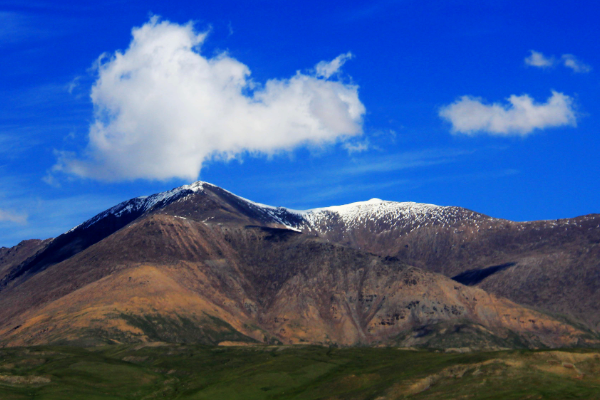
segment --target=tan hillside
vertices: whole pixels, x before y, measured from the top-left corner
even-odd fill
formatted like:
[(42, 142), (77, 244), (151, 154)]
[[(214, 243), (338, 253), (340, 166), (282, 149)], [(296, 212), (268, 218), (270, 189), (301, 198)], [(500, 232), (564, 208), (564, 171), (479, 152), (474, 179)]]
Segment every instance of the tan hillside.
[(268, 342), (355, 345), (399, 344), (413, 346), (496, 348), (514, 346), (553, 347), (597, 344), (593, 335), (540, 313), (488, 294), (480, 289), (461, 285), (446, 277), (409, 266), (393, 258), (384, 258), (287, 229), (247, 225), (230, 218), (228, 223), (203, 221), (170, 214), (168, 207), (165, 214), (153, 214), (143, 217), (72, 257), (11, 285), (0, 292), (0, 340), (7, 345), (77, 342), (86, 343), (148, 341), (192, 342), (211, 344), (223, 342)]

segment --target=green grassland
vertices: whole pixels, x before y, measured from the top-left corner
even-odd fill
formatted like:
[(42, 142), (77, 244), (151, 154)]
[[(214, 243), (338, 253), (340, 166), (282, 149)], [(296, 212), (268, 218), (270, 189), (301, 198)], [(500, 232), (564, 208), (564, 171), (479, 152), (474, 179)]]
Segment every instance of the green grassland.
[(0, 400), (17, 399), (200, 399), (308, 399), (355, 400), (418, 399), (600, 399), (600, 355), (592, 350), (540, 351), (519, 350), (515, 351), (458, 353), (404, 350), (396, 348), (332, 348), (309, 346), (270, 346), (216, 347), (187, 345), (154, 344), (150, 345), (116, 345), (89, 348), (70, 346), (11, 348), (0, 349)]

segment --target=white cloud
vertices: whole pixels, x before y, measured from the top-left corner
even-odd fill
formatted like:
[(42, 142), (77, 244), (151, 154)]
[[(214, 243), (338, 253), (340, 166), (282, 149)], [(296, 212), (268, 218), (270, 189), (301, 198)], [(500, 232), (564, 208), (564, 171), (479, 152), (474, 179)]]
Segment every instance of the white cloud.
[(316, 75), (323, 78), (327, 79), (339, 72), (342, 66), (349, 60), (353, 57), (352, 53), (348, 52), (348, 53), (340, 55), (330, 62), (324, 61), (319, 62), (315, 67)]
[(537, 52), (533, 50), (530, 50), (531, 53), (530, 56), (525, 58), (525, 64), (528, 65), (543, 68), (552, 67), (556, 60), (552, 57), (548, 57), (544, 56), (541, 52)]
[(21, 224), (25, 224), (27, 221), (27, 215), (23, 214), (15, 213), (14, 212), (0, 209), (0, 221), (6, 221)]
[(548, 57), (541, 53), (530, 49), (531, 55), (525, 58), (525, 64), (531, 66), (542, 68), (546, 68), (553, 67), (559, 63), (577, 73), (586, 73), (592, 71), (592, 67), (578, 60), (573, 54), (563, 54), (560, 58), (560, 62), (558, 62), (554, 56)]
[(586, 73), (592, 70), (591, 66), (584, 63), (577, 59), (574, 55), (570, 54), (563, 54), (561, 59), (565, 67), (571, 68), (574, 72), (579, 73)]
[(370, 145), (368, 140), (363, 140), (365, 141), (347, 141), (343, 143), (343, 147), (347, 150), (349, 154), (355, 153), (359, 153), (370, 149)]
[(439, 112), (440, 117), (452, 123), (452, 132), (473, 135), (479, 133), (486, 133), (494, 135), (528, 135), (536, 129), (563, 126), (576, 126), (576, 114), (573, 108), (573, 98), (558, 92), (552, 91), (552, 96), (543, 104), (535, 103), (531, 97), (525, 94), (520, 96), (512, 95), (507, 99), (509, 104), (484, 104), (481, 99), (469, 96), (464, 96), (452, 104), (442, 107)]
[(64, 152), (53, 170), (104, 180), (157, 179), (179, 178), (196, 179), (205, 161), (214, 158), (231, 158), (243, 153), (270, 154), (308, 144), (319, 145), (362, 134), (362, 118), (366, 110), (359, 99), (357, 86), (328, 78), (338, 70), (349, 55), (341, 56), (329, 63), (321, 64), (321, 74), (313, 75), (298, 72), (289, 79), (270, 79), (263, 87), (251, 81), (249, 67), (224, 53), (210, 58), (202, 55), (200, 48), (207, 34), (196, 32), (192, 24), (180, 25), (154, 17), (147, 24), (132, 30), (133, 38), (128, 49), (100, 59), (98, 66), (98, 77), (93, 87), (91, 96), (95, 109), (95, 121), (91, 124), (86, 154), (79, 158)]

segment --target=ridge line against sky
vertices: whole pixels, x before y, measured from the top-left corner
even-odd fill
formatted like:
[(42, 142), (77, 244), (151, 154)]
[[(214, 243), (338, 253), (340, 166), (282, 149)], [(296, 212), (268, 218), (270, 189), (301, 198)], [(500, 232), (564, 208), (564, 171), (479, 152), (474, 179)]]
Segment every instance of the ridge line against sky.
[[(0, 1), (0, 45), (4, 53), (0, 89), (0, 170), (6, 183), (0, 190), (0, 243), (12, 244), (21, 239), (52, 236), (125, 199), (168, 189), (201, 178), (258, 202), (295, 208), (312, 208), (373, 198), (462, 206), (497, 217), (517, 220), (550, 219), (597, 212), (597, 134), (600, 84), (594, 70), (599, 61), (590, 39), (600, 37), (598, 27), (591, 17), (598, 8), (590, 3), (573, 7), (549, 1), (536, 21), (525, 18), (540, 3), (531, 1), (496, 4), (467, 1), (458, 6), (435, 0), (427, 6), (413, 2), (383, 1), (367, 6), (360, 2), (326, 3), (317, 10), (310, 1), (274, 7), (271, 1), (250, 6), (178, 4), (130, 1), (82, 6), (63, 0), (52, 2)], [(71, 201), (81, 205), (77, 211), (68, 205)]]

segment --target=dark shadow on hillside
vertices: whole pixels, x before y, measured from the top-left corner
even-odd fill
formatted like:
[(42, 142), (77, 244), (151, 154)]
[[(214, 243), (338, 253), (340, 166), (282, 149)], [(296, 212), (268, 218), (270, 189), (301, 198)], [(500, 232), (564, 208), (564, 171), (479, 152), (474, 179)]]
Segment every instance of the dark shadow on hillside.
[(477, 284), (481, 282), (488, 277), (494, 274), (516, 265), (515, 261), (503, 264), (480, 269), (474, 269), (466, 271), (451, 278), (460, 283), (468, 286), (472, 286)]

